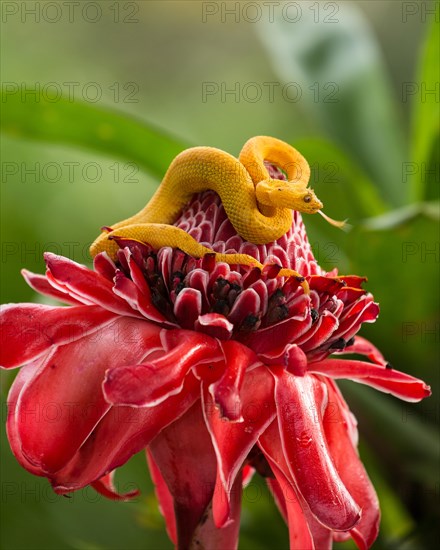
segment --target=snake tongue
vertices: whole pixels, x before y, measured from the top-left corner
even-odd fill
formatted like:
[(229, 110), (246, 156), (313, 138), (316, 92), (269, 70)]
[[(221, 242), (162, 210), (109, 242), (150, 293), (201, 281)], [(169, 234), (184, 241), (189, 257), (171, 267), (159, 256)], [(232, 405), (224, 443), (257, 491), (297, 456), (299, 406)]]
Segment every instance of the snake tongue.
[(349, 231), (352, 227), (351, 225), (347, 223), (347, 220), (341, 221), (335, 220), (325, 214), (322, 210), (318, 210), (318, 212), (328, 223), (345, 231)]

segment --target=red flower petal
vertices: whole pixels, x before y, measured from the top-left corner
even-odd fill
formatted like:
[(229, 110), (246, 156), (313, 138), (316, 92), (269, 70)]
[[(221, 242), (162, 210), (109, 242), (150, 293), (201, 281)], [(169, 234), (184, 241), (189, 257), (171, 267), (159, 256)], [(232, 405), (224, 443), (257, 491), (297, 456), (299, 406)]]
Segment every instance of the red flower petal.
[(379, 350), (370, 342), (364, 338), (359, 336), (355, 336), (354, 342), (351, 346), (347, 346), (344, 350), (340, 351), (335, 351), (335, 354), (339, 355), (348, 354), (358, 354), (363, 355), (367, 357), (372, 361), (377, 364), (384, 366), (386, 366), (387, 362)]
[(201, 300), (201, 309), (206, 310), (209, 305), (207, 293), (207, 289), (209, 280), (209, 274), (202, 269), (197, 268), (191, 271), (187, 276), (185, 280), (185, 283), (189, 288), (197, 290), (200, 294)]
[(142, 359), (150, 346), (157, 346), (159, 329), (155, 325), (126, 318), (119, 318), (99, 332), (85, 337), (74, 343), (55, 348), (46, 358), (32, 380), (23, 388), (15, 414), (17, 433), (21, 440), (22, 451), (29, 462), (49, 473), (55, 472), (64, 466), (73, 456), (108, 409), (109, 405), (104, 399), (101, 389), (101, 385), (105, 370), (126, 360), (136, 361)]
[(254, 468), (247, 464), (243, 466), (242, 473), (242, 481), (243, 487), (246, 487), (248, 483), (249, 484), (252, 479), (255, 472)]
[[(141, 268), (139, 266), (133, 255), (133, 251), (127, 255), (128, 266), (130, 271), (130, 276), (132, 280), (138, 288), (141, 293), (145, 295), (151, 302), (150, 295), (150, 289)], [(141, 254), (138, 261), (141, 262), (144, 260)], [(140, 249), (135, 248), (135, 255)]]
[(275, 408), (273, 402), (273, 380), (265, 366), (254, 368), (246, 374), (241, 391), (241, 406), (243, 422), (225, 422), (205, 387), (203, 395), (203, 404), (206, 424), (210, 433), (216, 454), (218, 466), (217, 479), (213, 502), (213, 516), (217, 526), (223, 526), (228, 519), (230, 512), (229, 504), (231, 488), (238, 472), (248, 454), (257, 441), (259, 437), (275, 416)]
[(118, 367), (108, 370), (103, 385), (104, 394), (108, 403), (116, 405), (127, 405), (139, 407), (152, 407), (167, 399), (170, 395), (174, 395), (182, 389), (185, 377), (190, 369), (201, 363), (211, 363), (221, 359), (217, 342), (208, 336), (198, 333), (180, 330), (163, 330), (161, 334), (163, 339), (173, 342), (171, 350), (148, 363)]
[[(175, 323), (170, 322), (154, 305), (151, 291), (149, 286), (140, 267), (136, 262), (133, 254), (140, 253), (139, 247), (144, 246), (139, 243), (138, 242), (131, 253), (127, 253), (127, 260), (131, 278), (138, 290), (131, 289), (132, 299), (136, 304), (135, 308), (139, 310), (147, 319), (169, 326), (176, 326)], [(119, 292), (124, 292), (120, 281)], [(116, 293), (117, 281), (116, 279), (114, 289)], [(142, 262), (142, 255), (138, 260)]]
[(242, 291), (238, 296), (228, 316), (228, 320), (236, 327), (240, 327), (245, 319), (248, 315), (257, 316), (260, 309), (260, 298), (257, 292), (251, 288)]
[(227, 340), (231, 337), (234, 328), (233, 324), (228, 321), (227, 318), (220, 314), (216, 313), (207, 313), (209, 314), (200, 315), (195, 324), (195, 330), (202, 332), (214, 338), (217, 338), (221, 340)]
[(368, 295), (356, 302), (353, 306), (343, 313), (339, 326), (339, 328), (335, 336), (343, 337), (348, 340), (358, 331), (361, 324), (366, 322), (369, 323), (374, 322), (377, 318), (379, 314), (379, 305), (371, 300), (373, 300), (372, 295)]
[(336, 295), (338, 299), (342, 301), (345, 306), (349, 305), (358, 300), (367, 293), (364, 289), (348, 287), (344, 287), (338, 291)]
[(310, 290), (317, 290), (318, 294), (322, 294), (335, 295), (339, 290), (345, 286), (341, 281), (336, 278), (325, 276), (321, 276), (311, 276), (309, 282)]
[(337, 328), (339, 323), (338, 319), (333, 314), (326, 310), (320, 316), (318, 320), (305, 335), (298, 340), (298, 344), (300, 344), (303, 351), (306, 352), (314, 349), (322, 345), (330, 338)]
[(152, 408), (112, 407), (96, 426), (93, 431), (66, 467), (51, 476), (52, 483), (57, 493), (65, 493), (82, 488), (123, 464), (132, 456), (146, 447), (158, 434), (161, 430), (185, 413), (200, 397), (200, 385), (193, 376), (189, 373), (181, 393)]
[(150, 445), (150, 450), (156, 463), (160, 470), (174, 501), (179, 548), (189, 548), (195, 529), (201, 521), (207, 507), (211, 500), (214, 489), (216, 476), (216, 457), (203, 418), (200, 404), (196, 403), (188, 412), (175, 422), (163, 430)]
[(93, 260), (93, 267), (95, 271), (105, 278), (111, 282), (113, 281), (114, 276), (116, 269), (115, 263), (113, 261), (105, 251), (104, 252), (97, 254)]
[(257, 280), (248, 287), (257, 293), (260, 299), (260, 309), (263, 316), (267, 313), (268, 303), (268, 291), (266, 285), (261, 278)]
[(273, 349), (275, 341), (277, 347), (282, 347), (295, 341), (309, 329), (312, 323), (310, 316), (307, 315), (310, 301), (309, 296), (303, 295), (304, 297), (299, 301), (296, 315), (286, 320), (262, 329), (256, 331), (249, 334), (238, 334), (236, 337), (257, 353), (264, 353), (269, 352)]
[(45, 276), (52, 287), (63, 294), (68, 294), (72, 299), (76, 299), (80, 304), (89, 305), (95, 305), (95, 303), (89, 299), (83, 296), (76, 294), (73, 290), (69, 289), (64, 285), (55, 279), (51, 272), (47, 269)]
[(307, 505), (300, 502), (301, 498), (297, 495), (292, 487), (283, 475), (281, 471), (276, 469), (276, 465), (271, 465), (276, 472), (276, 479), (267, 479), (268, 486), (273, 493), (276, 502), (289, 528), (289, 546), (291, 550), (332, 550), (332, 532), (317, 521), (310, 513), (306, 514), (305, 512)]
[(379, 365), (362, 361), (330, 358), (325, 360), (309, 364), (309, 372), (317, 373), (325, 375), (335, 379), (345, 378), (357, 382), (366, 384), (386, 393), (389, 393), (406, 401), (413, 402), (417, 402), (431, 394), (430, 387), (426, 385), (423, 381), (404, 373)]
[(362, 284), (367, 281), (367, 277), (362, 277), (355, 275), (345, 275), (337, 277), (337, 279), (346, 283), (347, 287), (360, 288), (361, 288)]
[[(286, 496), (279, 483), (276, 479), (280, 476), (278, 475), (274, 478), (267, 478), (266, 480), (268, 487), (272, 494), (274, 498), (276, 504), (282, 516), (286, 523), (288, 522), (288, 514), (286, 502)], [(287, 500), (293, 500), (290, 495), (287, 495)], [(295, 529), (297, 527), (299, 522), (295, 522), (294, 525)], [(286, 480), (284, 487), (290, 485)], [(294, 490), (290, 487), (289, 492)], [(278, 474), (282, 472), (277, 472)], [(296, 494), (295, 499), (296, 501)]]
[(71, 305), (79, 305), (83, 303), (79, 300), (70, 296), (67, 292), (63, 292), (53, 287), (45, 275), (35, 274), (25, 269), (21, 269), (21, 273), (28, 285), (34, 290), (40, 294), (51, 297)]
[(151, 321), (163, 324), (171, 325), (167, 319), (155, 308), (151, 301), (151, 294), (149, 290), (144, 295), (139, 289), (134, 282), (127, 278), (122, 272), (118, 270), (115, 275), (113, 293), (123, 299), (132, 309), (132, 313), (138, 311), (142, 316)]
[(230, 521), (223, 528), (217, 528), (213, 518), (213, 511), (212, 504), (209, 505), (202, 519), (195, 530), (191, 541), (190, 548), (204, 548), (231, 550), (236, 550), (238, 546), (242, 493), (242, 481), (240, 472), (236, 479), (231, 491)]
[(245, 289), (252, 286), (253, 284), (259, 280), (261, 280), (261, 271), (259, 268), (255, 267), (256, 268), (250, 268), (243, 276), (243, 288)]
[(99, 493), (107, 498), (111, 500), (122, 501), (128, 501), (134, 498), (140, 494), (140, 490), (133, 490), (123, 494), (118, 493), (114, 486), (113, 481), (114, 475), (114, 471), (113, 471), (96, 481), (91, 484), (94, 489)]
[(256, 356), (250, 349), (234, 341), (225, 342), (221, 345), (224, 355), (226, 364), (224, 373), (220, 379), (212, 384), (209, 389), (216, 405), (219, 409), (221, 418), (231, 421), (240, 421), (242, 412), (241, 407), (240, 392), (245, 372), (248, 366), (256, 361)]
[(0, 365), (4, 368), (16, 367), (27, 363), (39, 357), (55, 345), (68, 344), (87, 336), (103, 328), (115, 319), (115, 315), (97, 306), (83, 306), (61, 307), (22, 303), (1, 306), (0, 317), (1, 344), (0, 351)]
[(149, 449), (146, 449), (146, 455), (151, 477), (155, 487), (155, 491), (159, 504), (159, 509), (164, 517), (168, 536), (174, 544), (177, 544), (176, 520), (174, 512), (174, 500), (156, 463)]
[(291, 373), (298, 376), (303, 376), (307, 371), (307, 357), (301, 348), (295, 344), (289, 344), (281, 349), (275, 348), (272, 352), (261, 353), (257, 356), (267, 365), (282, 366)]
[(16, 458), (23, 468), (36, 475), (42, 475), (41, 469), (29, 462), (22, 452), (21, 440), (17, 431), (17, 423), (15, 419), (18, 401), (22, 390), (33, 377), (38, 366), (37, 361), (21, 368), (16, 377), (12, 385), (8, 395), (8, 399), (7, 403), (8, 407), (7, 426), (7, 435), (11, 449)]
[(136, 314), (127, 304), (126, 302), (114, 294), (111, 282), (97, 273), (77, 263), (65, 258), (48, 253), (44, 255), (48, 270), (56, 282), (67, 292), (72, 293), (74, 298), (78, 297), (87, 299), (89, 301), (117, 314), (135, 316)]
[[(278, 424), (275, 419), (260, 438), (259, 442), (259, 446), (265, 455), (276, 478), (274, 479), (267, 478), (267, 483), (274, 494), (275, 500), (289, 528), (289, 547), (293, 550), (315, 550), (315, 546), (310, 529), (310, 518), (305, 517), (304, 508), (302, 504), (300, 495), (297, 494), (297, 489), (290, 475), (280, 440)], [(332, 547), (320, 546), (316, 550), (325, 550)]]
[(202, 310), (202, 296), (200, 291), (193, 288), (185, 288), (177, 295), (174, 307), (174, 313), (180, 326), (185, 329), (194, 329), (195, 324)]
[[(329, 403), (335, 403), (340, 414), (336, 418), (334, 414), (325, 414), (323, 421), (326, 439), (336, 468), (343, 482), (356, 502), (361, 508), (362, 514), (361, 519), (351, 533), (360, 550), (369, 549), (378, 535), (380, 517), (379, 504), (374, 489), (351, 441), (348, 428), (350, 420), (346, 418), (344, 413), (347, 407), (339, 392), (335, 390), (333, 381), (327, 381), (329, 393)], [(332, 409), (327, 409), (328, 413), (332, 413)]]
[(289, 468), (303, 497), (318, 520), (330, 529), (347, 530), (355, 526), (361, 517), (359, 509), (341, 480), (333, 464), (330, 453), (323, 436), (322, 425), (317, 415), (322, 403), (315, 400), (315, 391), (320, 390), (318, 380), (312, 376), (296, 377), (284, 371), (275, 373), (275, 395), (281, 439)]

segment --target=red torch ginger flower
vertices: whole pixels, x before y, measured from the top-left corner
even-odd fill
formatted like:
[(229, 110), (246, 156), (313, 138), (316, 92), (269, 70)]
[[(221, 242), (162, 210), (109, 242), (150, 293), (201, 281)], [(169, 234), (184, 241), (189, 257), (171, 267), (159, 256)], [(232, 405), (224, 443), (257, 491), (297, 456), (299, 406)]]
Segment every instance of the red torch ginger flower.
[[(379, 509), (376, 495), (357, 453), (357, 423), (333, 380), (345, 377), (413, 402), (430, 395), (424, 382), (392, 369), (374, 345), (356, 335), (362, 324), (376, 321), (379, 310), (371, 295), (362, 288), (364, 278), (323, 272), (314, 259), (299, 212), (294, 212), (291, 230), (276, 242), (259, 246), (244, 242), (233, 229), (216, 194), (209, 191), (194, 197), (175, 224), (215, 251), (248, 253), (265, 265), (263, 270), (217, 263), (208, 255), (199, 261), (169, 247), (154, 251), (146, 244), (120, 239), (116, 264), (104, 252), (95, 257), (93, 270), (53, 254), (46, 254), (46, 276), (23, 272), (25, 279), (37, 292), (63, 301), (71, 307), (13, 303), (2, 308), (2, 367), (22, 367), (9, 393), (8, 436), (12, 450), (22, 466), (34, 474), (48, 478), (57, 494), (72, 492), (89, 484), (109, 498), (126, 500), (135, 494), (117, 495), (111, 480), (115, 469), (144, 447), (170, 537), (180, 550), (195, 546), (224, 549), (237, 547), (242, 486), (255, 471), (264, 476), (289, 527), (291, 549), (330, 549), (333, 541), (352, 537), (360, 549), (371, 547), (378, 533)], [(295, 278), (276, 277), (281, 267), (291, 268), (305, 276), (311, 289), (307, 296)], [(361, 354), (369, 360), (343, 359), (344, 354)], [(47, 408), (57, 406), (52, 415)]]

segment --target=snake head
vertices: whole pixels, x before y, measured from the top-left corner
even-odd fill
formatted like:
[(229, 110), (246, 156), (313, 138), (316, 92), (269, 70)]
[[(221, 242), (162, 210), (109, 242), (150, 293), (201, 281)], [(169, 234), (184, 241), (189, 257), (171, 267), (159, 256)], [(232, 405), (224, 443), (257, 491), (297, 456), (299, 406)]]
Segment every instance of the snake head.
[(259, 203), (267, 206), (290, 209), (305, 213), (315, 213), (323, 208), (323, 204), (318, 198), (312, 189), (303, 184), (294, 183), (282, 180), (271, 179), (259, 182), (256, 187), (256, 198)]

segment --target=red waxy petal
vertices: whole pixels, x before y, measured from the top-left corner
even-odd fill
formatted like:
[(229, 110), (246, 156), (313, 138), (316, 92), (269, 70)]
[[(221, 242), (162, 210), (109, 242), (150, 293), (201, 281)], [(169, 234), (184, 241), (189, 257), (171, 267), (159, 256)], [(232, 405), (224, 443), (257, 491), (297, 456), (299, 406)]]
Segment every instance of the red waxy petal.
[(284, 348), (280, 349), (277, 348), (273, 351), (257, 355), (267, 365), (281, 366), (291, 373), (298, 376), (303, 376), (307, 371), (307, 357), (300, 347), (295, 344), (287, 344)]
[(221, 347), (224, 353), (226, 364), (224, 373), (220, 379), (212, 384), (209, 389), (222, 418), (231, 421), (237, 421), (241, 419), (241, 409), (240, 390), (247, 367), (251, 364), (256, 361), (256, 356), (250, 349), (235, 341), (229, 341), (223, 343)]
[(202, 296), (199, 290), (192, 288), (184, 288), (177, 296), (174, 306), (174, 313), (179, 324), (182, 328), (191, 330), (194, 329), (195, 324), (202, 310)]
[(101, 388), (105, 370), (126, 360), (141, 361), (149, 347), (156, 346), (159, 340), (159, 329), (155, 325), (126, 318), (119, 318), (98, 333), (87, 336), (76, 342), (55, 348), (45, 359), (40, 368), (22, 390), (15, 413), (16, 430), (21, 442), (22, 451), (28, 461), (50, 474), (54, 473), (68, 463), (109, 408), (109, 404), (105, 401)]
[(218, 343), (213, 339), (200, 333), (180, 330), (163, 330), (162, 337), (173, 343), (172, 349), (160, 357), (144, 364), (139, 364), (117, 367), (108, 371), (103, 385), (103, 389), (106, 400), (111, 404), (118, 405), (127, 405), (139, 407), (153, 407), (181, 390), (183, 386), (185, 377), (190, 369), (201, 363), (209, 363), (220, 360)]
[(140, 490), (135, 489), (123, 494), (118, 493), (115, 487), (113, 482), (114, 476), (114, 470), (108, 474), (97, 480), (91, 484), (96, 491), (107, 498), (111, 500), (122, 501), (128, 501), (140, 495)]
[(312, 323), (310, 317), (306, 317), (306, 308), (304, 311), (304, 316), (300, 321), (296, 318), (291, 318), (266, 328), (260, 329), (249, 334), (238, 335), (237, 337), (257, 353), (266, 353), (272, 350), (275, 342), (277, 347), (281, 347), (294, 342), (309, 329)]
[(196, 403), (193, 407), (177, 420), (162, 431), (153, 441), (150, 446), (150, 450), (174, 500), (174, 508), (176, 517), (177, 535), (179, 548), (189, 548), (194, 532), (202, 518), (213, 494), (216, 476), (216, 458), (202, 414), (200, 404)]
[(114, 293), (123, 299), (132, 308), (133, 312), (138, 311), (142, 316), (151, 321), (163, 324), (170, 324), (167, 320), (154, 306), (151, 301), (151, 296), (149, 289), (144, 295), (139, 289), (134, 282), (127, 278), (119, 269), (116, 273), (114, 280)]
[(231, 338), (234, 327), (232, 323), (227, 318), (220, 314), (216, 313), (207, 313), (199, 317), (195, 324), (195, 329), (200, 332), (202, 332), (214, 338), (217, 338), (221, 340), (227, 340)]
[(83, 306), (61, 307), (22, 303), (0, 306), (0, 331), (1, 335), (0, 358), (0, 365), (5, 368), (16, 367), (27, 363), (39, 357), (54, 346), (72, 343), (103, 328), (115, 319), (116, 315), (97, 306)]
[(351, 441), (349, 430), (350, 419), (345, 417), (346, 405), (338, 391), (335, 391), (333, 382), (329, 381), (327, 385), (329, 392), (329, 402), (337, 405), (340, 414), (335, 417), (331, 410), (327, 409), (328, 414), (324, 416), (323, 423), (327, 442), (336, 468), (343, 482), (356, 502), (361, 508), (362, 514), (361, 519), (351, 533), (360, 550), (369, 549), (378, 535), (380, 516), (379, 505), (376, 494), (354, 446)]
[(342, 282), (334, 278), (321, 276), (312, 276), (309, 281), (309, 285), (311, 290), (317, 290), (318, 294), (322, 294), (335, 295), (339, 290), (345, 286)]
[(259, 446), (263, 452), (275, 476), (274, 480), (268, 478), (267, 481), (270, 488), (273, 492), (278, 507), (285, 520), (288, 524), (290, 545), (290, 549), (326, 550), (332, 547), (323, 545), (316, 548), (313, 539), (310, 528), (312, 523), (316, 522), (316, 520), (310, 521), (312, 517), (309, 511), (309, 517), (306, 516), (305, 511), (308, 505), (303, 502), (294, 481), (291, 477), (281, 444), (278, 423), (275, 419), (260, 438), (259, 442)]
[(365, 322), (370, 323), (375, 321), (379, 314), (379, 305), (371, 300), (373, 300), (372, 295), (367, 295), (352, 306), (348, 311), (344, 312), (340, 322), (337, 334), (338, 337), (343, 337), (347, 340), (358, 331), (361, 324)]
[(275, 408), (273, 402), (273, 380), (266, 367), (262, 366), (253, 369), (246, 374), (241, 391), (241, 408), (243, 420), (239, 422), (225, 422), (205, 388), (204, 395), (204, 411), (206, 423), (210, 432), (217, 458), (218, 468), (213, 504), (214, 519), (217, 526), (223, 526), (230, 516), (230, 492), (236, 476), (245, 459), (261, 434), (274, 418), (275, 414)]
[(205, 310), (208, 306), (208, 300), (207, 291), (209, 280), (209, 274), (205, 271), (198, 268), (193, 270), (189, 273), (185, 279), (185, 284), (190, 288), (199, 291), (201, 299), (202, 309)]
[(123, 464), (132, 456), (146, 447), (158, 434), (161, 430), (185, 413), (200, 397), (200, 383), (190, 374), (187, 378), (181, 393), (152, 408), (112, 407), (96, 426), (93, 431), (69, 463), (50, 477), (55, 491), (62, 494), (82, 488)]
[(149, 449), (146, 450), (146, 455), (151, 477), (155, 487), (155, 491), (159, 504), (159, 509), (164, 517), (168, 535), (172, 542), (176, 545), (177, 543), (176, 520), (174, 512), (174, 500), (156, 463)]
[(406, 401), (417, 402), (431, 394), (430, 387), (426, 385), (423, 381), (402, 372), (377, 364), (354, 360), (340, 359), (329, 358), (325, 360), (309, 364), (309, 372), (319, 373), (336, 379), (343, 378), (349, 379), (353, 381), (366, 384), (386, 393), (389, 393)]
[(247, 316), (257, 316), (260, 309), (260, 298), (256, 291), (250, 288), (248, 288), (240, 293), (235, 301), (233, 306), (228, 316), (228, 320), (236, 327), (240, 327)]
[(39, 365), (38, 361), (25, 366), (20, 369), (12, 385), (8, 395), (7, 406), (8, 406), (7, 425), (6, 424), (8, 438), (11, 449), (16, 458), (23, 468), (36, 475), (44, 475), (41, 469), (28, 461), (26, 457), (23, 455), (20, 437), (17, 431), (17, 423), (15, 419), (16, 411), (19, 398), (22, 391), (25, 386), (33, 377)]
[(252, 479), (255, 472), (254, 468), (247, 464), (243, 467), (242, 472), (242, 483), (244, 488), (248, 484), (249, 484)]
[(349, 287), (357, 288), (361, 288), (362, 284), (367, 281), (367, 278), (354, 275), (343, 275), (345, 276), (341, 276), (337, 277), (337, 279), (344, 282)]
[(251, 284), (249, 288), (255, 291), (258, 295), (260, 299), (260, 310), (263, 317), (267, 313), (268, 301), (268, 292), (266, 284), (260, 278), (258, 280)]
[(49, 253), (44, 255), (48, 270), (51, 274), (56, 282), (60, 284), (63, 290), (67, 292), (72, 292), (74, 298), (79, 297), (87, 300), (117, 314), (135, 316), (136, 314), (128, 305), (126, 302), (114, 294), (111, 282), (96, 272), (92, 271), (84, 266), (65, 258)]
[(319, 523), (310, 513), (306, 515), (303, 507), (300, 502), (300, 498), (289, 483), (280, 470), (277, 470), (276, 466), (272, 464), (274, 471), (276, 471), (276, 479), (267, 479), (268, 486), (273, 493), (278, 507), (288, 525), (289, 531), (289, 547), (293, 550), (332, 550), (332, 532)]
[(336, 470), (324, 438), (322, 424), (319, 418), (320, 403), (316, 401), (315, 394), (320, 382), (312, 376), (296, 377), (284, 371), (275, 374), (275, 398), (278, 414), (278, 420), (282, 444), (289, 468), (303, 497), (318, 520), (330, 529), (347, 530), (355, 526), (360, 518), (360, 510), (345, 487)]
[(98, 273), (103, 277), (112, 283), (116, 268), (115, 264), (113, 261), (105, 251), (104, 252), (97, 254), (93, 260), (93, 264), (94, 270)]
[(35, 274), (25, 269), (21, 269), (21, 273), (28, 285), (40, 294), (51, 297), (71, 305), (80, 305), (84, 302), (70, 296), (67, 292), (63, 292), (53, 287), (45, 275)]
[(319, 318), (317, 322), (311, 327), (310, 331), (301, 337), (298, 342), (305, 353), (306, 352), (314, 349), (325, 343), (332, 335), (338, 327), (338, 320), (331, 312), (325, 311)]
[(340, 351), (335, 351), (335, 354), (341, 355), (346, 354), (358, 354), (363, 355), (367, 357), (372, 361), (377, 364), (384, 366), (386, 366), (387, 362), (379, 350), (370, 342), (364, 338), (359, 336), (355, 336), (354, 342), (351, 346), (347, 346), (344, 350)]
[(195, 530), (191, 542), (190, 548), (197, 548), (233, 550), (237, 550), (240, 525), (240, 519), (242, 495), (242, 481), (240, 472), (235, 481), (231, 490), (230, 507), (230, 520), (224, 527), (220, 528), (217, 527), (213, 518), (213, 508), (211, 504), (208, 507), (205, 514)]

